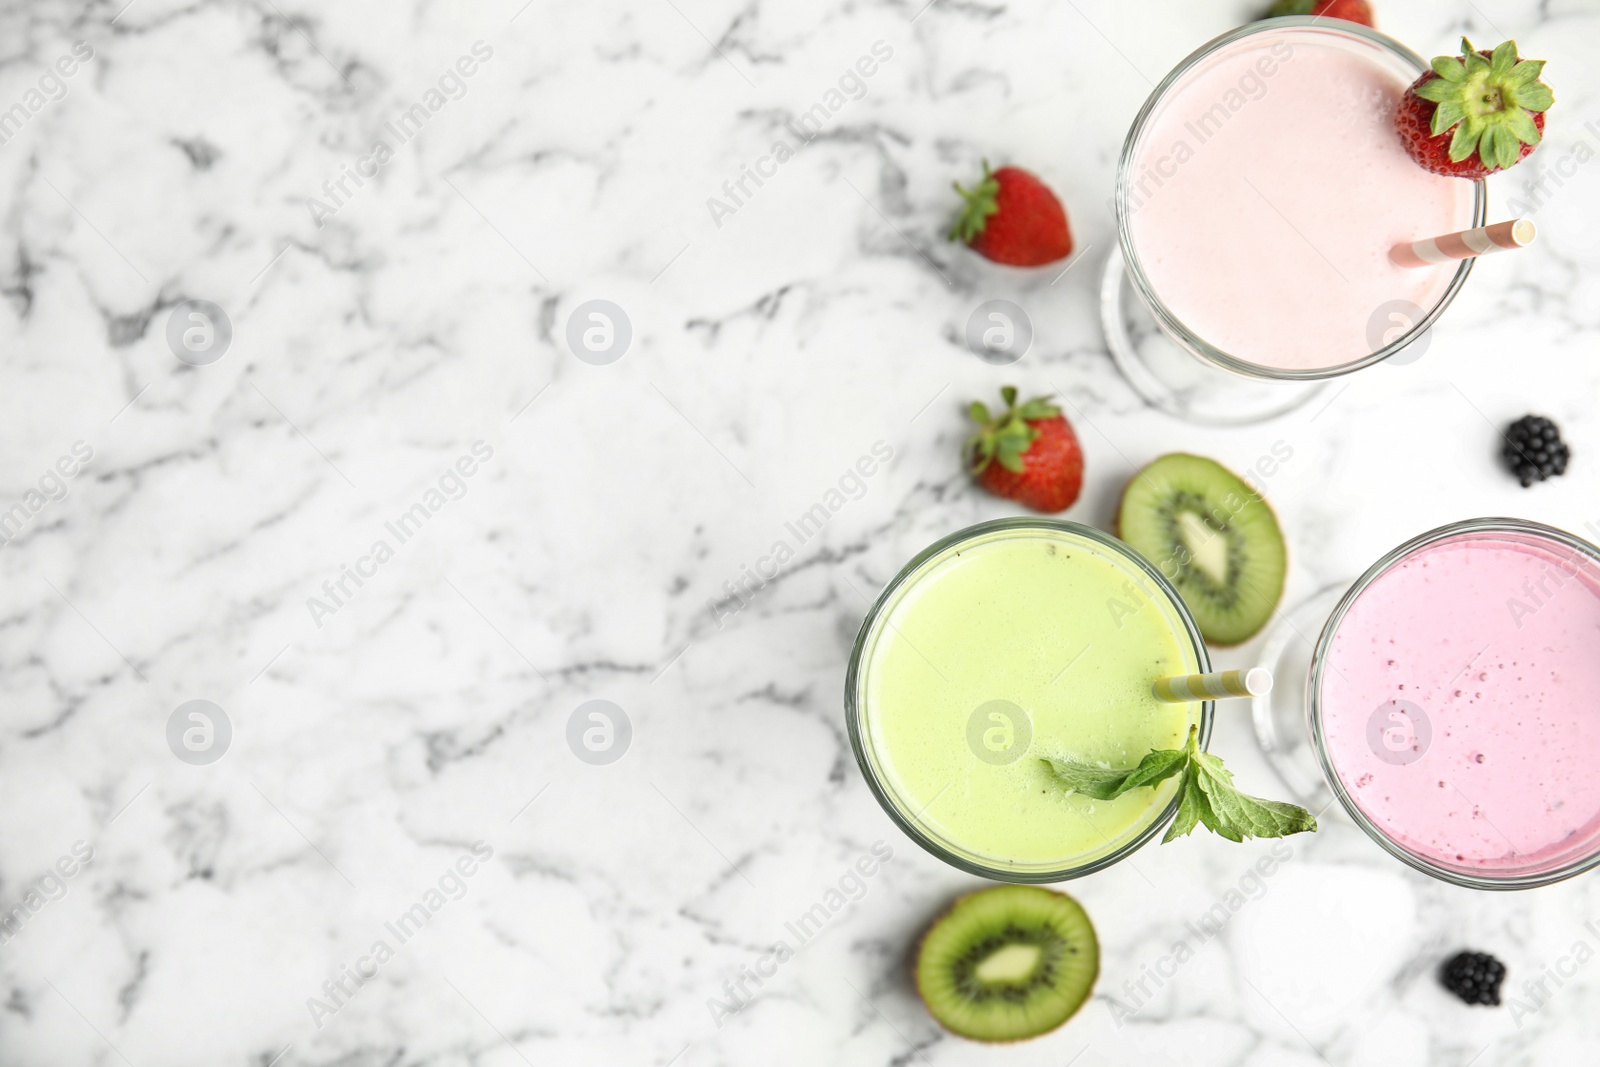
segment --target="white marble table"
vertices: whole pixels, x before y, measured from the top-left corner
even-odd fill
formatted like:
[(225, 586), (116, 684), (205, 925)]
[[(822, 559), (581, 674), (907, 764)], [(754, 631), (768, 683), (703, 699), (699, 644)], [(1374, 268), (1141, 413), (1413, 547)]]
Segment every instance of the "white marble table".
[[(1530, 894), (1473, 894), (1414, 877), (1338, 817), (1258, 883), (1247, 872), (1272, 848), (1187, 839), (1072, 885), (1097, 922), (1106, 957), (1095, 1001), (1054, 1036), (991, 1050), (942, 1035), (907, 986), (908, 950), (922, 925), (973, 880), (939, 864), (897, 833), (858, 777), (841, 721), (842, 672), (868, 596), (935, 536), (1013, 509), (973, 489), (955, 467), (965, 402), (1008, 381), (1068, 397), (1087, 450), (1088, 488), (1068, 517), (1103, 526), (1132, 467), (1176, 447), (1244, 466), (1279, 441), (1294, 453), (1269, 491), (1293, 541), (1292, 599), (1355, 572), (1410, 534), (1481, 513), (1599, 528), (1596, 330), (1600, 325), (1599, 11), (1587, 0), (1379, 0), (1381, 25), (1428, 55), (1510, 34), (1544, 58), (1560, 98), (1541, 160), (1494, 182), (1496, 211), (1518, 196), (1545, 230), (1534, 250), (1484, 262), (1422, 359), (1336, 385), (1330, 406), (1248, 430), (1199, 430), (1144, 408), (1110, 367), (1095, 318), (1097, 274), (1115, 235), (1107, 205), (1120, 138), (1155, 77), (1254, 8), (1231, 0), (790, 4), (705, 0), (429, 4), (11, 0), (0, 13), (2, 125), (0, 514), (13, 516), (0, 557), (0, 906), (24, 910), (0, 938), (0, 1063), (46, 1065), (982, 1064), (1543, 1064), (1589, 1060), (1600, 1034), (1600, 883), (1589, 877)], [(1065, 275), (998, 270), (943, 242), (953, 193), (985, 157), (1030, 165), (1060, 191), (1084, 253)], [(1569, 477), (1525, 492), (1495, 466), (1496, 425), (1533, 410), (1559, 420), (1577, 454)], [(1527, 1011), (1466, 1009), (1434, 984), (1436, 961), (1466, 944), (1504, 957)], [(960, 340), (970, 311), (987, 298), (1018, 301), (1034, 321), (1034, 347), (1005, 371), (976, 360)], [(892, 853), (791, 959), (765, 963), (775, 942), (873, 848)], [(632, 334), (613, 363), (573, 358), (567, 324), (592, 299), (623, 308)], [(626, 713), (609, 765), (581, 762), (567, 742), (575, 709), (597, 699)], [(1214, 745), (1248, 782), (1271, 784), (1241, 713), (1222, 719)], [(210, 301), (232, 328), (208, 338), (184, 301)], [(181, 704), (220, 707), (209, 742)], [(893, 457), (857, 483), (847, 475), (875, 447)], [(829, 518), (800, 537), (790, 525), (821, 502)], [(1572, 976), (1523, 991), (1547, 967)]]

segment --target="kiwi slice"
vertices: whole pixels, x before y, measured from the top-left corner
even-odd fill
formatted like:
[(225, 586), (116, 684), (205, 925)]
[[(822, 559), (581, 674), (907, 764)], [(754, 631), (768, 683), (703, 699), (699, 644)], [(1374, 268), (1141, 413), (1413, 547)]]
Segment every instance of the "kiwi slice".
[(1004, 885), (963, 896), (927, 930), (920, 945), (915, 969), (917, 988), (930, 1013), (948, 1030), (965, 1037), (988, 1042), (1016, 1041), (1044, 1034), (1068, 1020), (1087, 999), (1099, 971), (1098, 945), (1092, 924), (1082, 907), (1070, 896), (1037, 886)]
[(1177, 589), (1207, 641), (1223, 646), (1240, 644), (1255, 635), (1269, 620), (1281, 599), (1287, 568), (1287, 549), (1276, 516), (1259, 493), (1222, 465), (1204, 457), (1175, 453), (1159, 457), (1136, 474), (1124, 490), (1118, 517), (1119, 536), (1155, 564)]

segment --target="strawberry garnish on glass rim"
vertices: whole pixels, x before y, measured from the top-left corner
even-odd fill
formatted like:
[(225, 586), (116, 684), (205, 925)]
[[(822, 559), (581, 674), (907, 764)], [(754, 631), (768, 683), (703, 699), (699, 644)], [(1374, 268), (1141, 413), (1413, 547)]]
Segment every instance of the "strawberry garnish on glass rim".
[(1434, 57), (1430, 69), (1408, 89), (1396, 114), (1396, 127), (1412, 159), (1433, 173), (1476, 180), (1516, 164), (1541, 142), (1546, 110), (1555, 103), (1552, 89), (1540, 79), (1545, 61), (1520, 59), (1515, 41), (1506, 41), (1490, 52), (1477, 50), (1463, 37), (1461, 56)]

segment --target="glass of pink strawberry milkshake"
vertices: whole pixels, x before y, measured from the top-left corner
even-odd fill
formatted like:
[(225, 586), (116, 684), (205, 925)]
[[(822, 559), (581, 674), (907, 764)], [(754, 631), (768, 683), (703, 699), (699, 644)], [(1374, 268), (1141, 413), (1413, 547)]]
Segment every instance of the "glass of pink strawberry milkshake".
[(1412, 161), (1394, 128), (1395, 113), (1408, 85), (1428, 67), (1422, 58), (1394, 40), (1361, 25), (1334, 19), (1278, 18), (1243, 26), (1212, 41), (1179, 64), (1152, 93), (1130, 131), (1122, 152), (1114, 201), (1120, 239), (1102, 289), (1102, 310), (1112, 354), (1134, 388), (1157, 407), (1198, 422), (1245, 423), (1280, 414), (1311, 398), (1324, 380), (1381, 362), (1417, 343), (1458, 293), (1472, 267), (1471, 259), (1417, 268), (1399, 267), (1388, 254), (1398, 244), (1482, 225), (1487, 205), (1483, 183), (1434, 175)]
[(1386, 850), (1418, 870), (1461, 886), (1485, 889), (1526, 889), (1562, 879), (1600, 864), (1600, 549), (1560, 530), (1516, 519), (1479, 519), (1443, 527), (1408, 541), (1380, 560), (1343, 595), (1320, 634), (1309, 673), (1307, 718), (1311, 741), (1329, 786), (1353, 820)]

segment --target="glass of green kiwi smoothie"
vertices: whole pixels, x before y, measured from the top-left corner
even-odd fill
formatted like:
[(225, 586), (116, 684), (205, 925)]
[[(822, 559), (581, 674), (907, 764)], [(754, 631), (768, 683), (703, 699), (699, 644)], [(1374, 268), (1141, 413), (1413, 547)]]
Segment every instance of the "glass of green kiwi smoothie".
[(1064, 756), (1118, 768), (1133, 766), (1154, 749), (1180, 749), (1194, 726), (1202, 750), (1209, 741), (1213, 704), (1157, 702), (1151, 688), (1157, 679), (1210, 671), (1205, 642), (1187, 608), (1161, 572), (1120, 540), (1075, 522), (1017, 517), (981, 523), (938, 541), (910, 561), (878, 598), (864, 621), (848, 668), (845, 699), (850, 740), (866, 781), (890, 817), (915, 841), (937, 857), (970, 873), (1008, 882), (1049, 883), (1081, 876), (1116, 863), (1166, 826), (1177, 808), (1177, 778), (1102, 802), (1060, 788), (1044, 760)]

